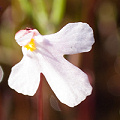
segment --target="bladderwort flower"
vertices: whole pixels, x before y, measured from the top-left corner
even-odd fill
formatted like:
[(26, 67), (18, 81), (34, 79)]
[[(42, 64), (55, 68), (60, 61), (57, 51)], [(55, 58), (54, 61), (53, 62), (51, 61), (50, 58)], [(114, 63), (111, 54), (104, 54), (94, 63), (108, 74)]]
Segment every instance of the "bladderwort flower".
[(1, 65), (0, 68), (0, 82), (1, 82), (3, 78), (3, 73), (4, 75)]
[(75, 23), (70, 23), (65, 26), (58, 32), (54, 34), (46, 35), (41, 35), (36, 29), (32, 29), (20, 30), (20, 31), (16, 33), (15, 38), (17, 42), (20, 46), (22, 46), (23, 57), (21, 61), (13, 67), (12, 68), (11, 73), (9, 77), (8, 83), (11, 88), (16, 90), (19, 93), (21, 93), (25, 95), (33, 96), (36, 92), (38, 88), (40, 81), (40, 73), (42, 73), (45, 77), (51, 88), (54, 92), (58, 99), (63, 103), (69, 106), (69, 107), (73, 107), (77, 105), (83, 101), (87, 96), (91, 94), (92, 90), (92, 88), (89, 82), (88, 77), (84, 72), (80, 70), (80, 69), (69, 62), (64, 58), (64, 55), (86, 52), (90, 51), (94, 42), (93, 32), (92, 28), (86, 23), (79, 22)]

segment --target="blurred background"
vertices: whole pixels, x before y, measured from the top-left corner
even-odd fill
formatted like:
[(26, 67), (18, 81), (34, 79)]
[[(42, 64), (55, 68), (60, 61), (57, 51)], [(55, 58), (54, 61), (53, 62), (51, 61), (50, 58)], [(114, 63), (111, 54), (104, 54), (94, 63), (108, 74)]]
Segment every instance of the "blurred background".
[[(120, 120), (120, 13), (120, 0), (0, 0), (0, 66), (3, 68), (4, 74), (3, 80), (0, 84), (0, 120)], [(86, 73), (88, 74), (90, 82), (93, 87), (93, 92), (87, 99), (77, 106), (73, 108), (69, 108), (69, 107), (60, 103), (50, 88), (45, 79), (41, 83), (37, 92), (33, 97), (30, 97), (19, 94), (13, 90), (8, 86), (8, 78), (12, 67), (21, 60), (22, 56), (21, 47), (15, 42), (14, 37), (16, 32), (27, 27), (35, 28), (39, 30), (40, 33), (44, 35), (56, 32), (62, 28), (65, 24), (72, 22), (79, 22), (77, 21), (85, 22), (89, 24), (94, 30), (95, 43), (92, 50), (89, 52), (75, 55), (71, 55), (66, 57), (70, 62), (79, 67)]]

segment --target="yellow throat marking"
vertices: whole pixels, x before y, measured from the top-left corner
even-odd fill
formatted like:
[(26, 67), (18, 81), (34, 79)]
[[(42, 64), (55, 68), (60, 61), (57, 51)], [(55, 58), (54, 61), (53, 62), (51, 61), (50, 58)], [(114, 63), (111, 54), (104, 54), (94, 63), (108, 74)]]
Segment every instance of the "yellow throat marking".
[(33, 37), (30, 42), (26, 45), (24, 47), (28, 49), (26, 50), (34, 51), (36, 49)]

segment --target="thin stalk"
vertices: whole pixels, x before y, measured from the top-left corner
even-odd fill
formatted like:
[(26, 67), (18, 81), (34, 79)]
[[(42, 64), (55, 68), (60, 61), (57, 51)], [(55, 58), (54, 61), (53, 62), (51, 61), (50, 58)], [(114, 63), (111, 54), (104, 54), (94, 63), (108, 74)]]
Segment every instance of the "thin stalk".
[(43, 120), (43, 101), (42, 88), (43, 77), (44, 77), (42, 73), (40, 75), (40, 85), (38, 89), (38, 120)]

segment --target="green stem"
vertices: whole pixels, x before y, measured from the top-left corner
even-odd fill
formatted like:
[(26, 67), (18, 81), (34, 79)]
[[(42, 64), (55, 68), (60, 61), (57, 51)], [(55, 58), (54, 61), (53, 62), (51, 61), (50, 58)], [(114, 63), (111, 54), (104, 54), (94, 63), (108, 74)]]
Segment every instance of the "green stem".
[(56, 24), (54, 25), (59, 25), (63, 17), (65, 11), (66, 1), (67, 0), (54, 0), (53, 2), (53, 6), (51, 14), (51, 19), (52, 23)]

